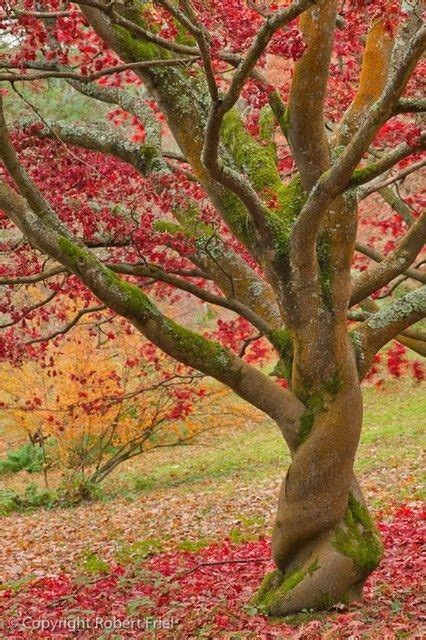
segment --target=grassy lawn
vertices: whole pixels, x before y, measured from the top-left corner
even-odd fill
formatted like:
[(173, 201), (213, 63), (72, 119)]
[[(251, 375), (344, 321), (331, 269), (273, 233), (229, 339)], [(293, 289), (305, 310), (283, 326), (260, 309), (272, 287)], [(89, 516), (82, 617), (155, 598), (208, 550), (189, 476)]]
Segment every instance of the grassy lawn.
[[(105, 483), (105, 493), (111, 495), (132, 491), (152, 491), (177, 487), (191, 491), (194, 483), (210, 483), (233, 484), (236, 480), (242, 483), (274, 476), (288, 465), (290, 458), (277, 427), (270, 420), (263, 420), (237, 431), (227, 430), (205, 439), (203, 443), (177, 449), (155, 451), (133, 463), (131, 468), (123, 469)], [(390, 470), (405, 468), (407, 478), (420, 471), (424, 417), (426, 413), (426, 399), (422, 386), (416, 386), (410, 381), (390, 381), (382, 388), (369, 387), (364, 389), (364, 425), (355, 468), (362, 474), (373, 475), (385, 467)], [(418, 488), (414, 487), (417, 495)]]

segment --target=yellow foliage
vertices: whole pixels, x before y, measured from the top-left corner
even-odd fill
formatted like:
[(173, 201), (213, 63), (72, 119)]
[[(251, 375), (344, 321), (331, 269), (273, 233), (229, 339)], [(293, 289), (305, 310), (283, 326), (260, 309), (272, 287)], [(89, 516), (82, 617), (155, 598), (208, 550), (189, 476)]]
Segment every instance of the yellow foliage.
[(44, 360), (27, 361), (17, 366), (5, 364), (0, 367), (0, 400), (6, 405), (5, 412), (10, 422), (24, 430), (34, 442), (49, 443), (49, 455), (67, 476), (69, 470), (102, 479), (104, 471), (115, 467), (115, 459), (124, 460), (156, 447), (173, 445), (190, 440), (202, 432), (231, 425), (235, 427), (253, 418), (253, 408), (245, 408), (232, 392), (215, 384), (208, 388), (204, 381), (182, 377), (188, 373), (135, 334), (128, 335), (119, 329), (114, 332), (116, 337), (99, 346), (96, 338), (79, 328), (57, 346), (49, 343)]

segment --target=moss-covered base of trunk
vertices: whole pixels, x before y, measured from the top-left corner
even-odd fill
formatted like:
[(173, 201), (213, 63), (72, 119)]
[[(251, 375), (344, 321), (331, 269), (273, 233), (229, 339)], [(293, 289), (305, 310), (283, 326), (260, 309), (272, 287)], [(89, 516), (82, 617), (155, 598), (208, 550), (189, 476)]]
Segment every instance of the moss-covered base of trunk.
[(309, 573), (301, 569), (298, 569), (285, 573), (277, 569), (266, 575), (258, 591), (252, 598), (251, 602), (259, 611), (272, 617), (286, 618), (305, 612), (313, 612), (328, 611), (339, 605), (348, 606), (351, 602), (362, 600), (363, 580), (348, 586), (344, 577), (342, 581), (342, 590), (340, 596), (336, 592), (335, 585), (330, 585), (325, 582), (319, 586), (316, 581), (311, 581)]
[(252, 599), (252, 603), (259, 610), (271, 616), (283, 617), (305, 611), (322, 611), (331, 609), (339, 604), (348, 605), (351, 601), (361, 601), (364, 582), (380, 561), (382, 550), (380, 540), (365, 508), (351, 498), (349, 508), (354, 519), (349, 519), (346, 513), (344, 520), (334, 529), (303, 545), (291, 561), (291, 566), (288, 570), (278, 569), (266, 575), (259, 589)]

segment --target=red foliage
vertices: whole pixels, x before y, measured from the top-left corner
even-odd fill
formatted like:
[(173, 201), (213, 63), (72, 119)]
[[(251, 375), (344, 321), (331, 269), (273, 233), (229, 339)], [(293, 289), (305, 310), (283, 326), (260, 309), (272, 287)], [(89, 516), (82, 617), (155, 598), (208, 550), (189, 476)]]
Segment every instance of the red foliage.
[[(150, 262), (170, 271), (194, 268), (190, 260), (195, 243), (184, 234), (158, 229), (158, 220), (170, 222), (174, 211), (184, 206), (189, 196), (200, 207), (202, 220), (259, 273), (261, 268), (228, 230), (208, 200), (203, 188), (189, 178), (183, 163), (170, 174), (160, 173), (145, 178), (133, 168), (116, 159), (35, 137), (37, 125), (13, 132), (13, 140), (25, 168), (69, 229), (87, 242), (95, 243), (107, 238), (118, 245), (103, 252), (106, 261), (132, 264)], [(34, 60), (69, 65), (82, 75), (113, 67), (121, 62), (88, 24), (78, 6), (53, 0), (25, 0), (23, 5), (27, 13), (10, 16), (22, 5), (16, 0), (3, 0), (0, 4), (0, 28), (6, 28), (20, 42), (12, 54), (0, 53), (0, 59), (20, 66)], [(393, 32), (404, 17), (398, 0), (349, 0), (340, 7), (341, 23), (336, 31), (325, 107), (327, 121), (338, 122), (355, 96), (366, 33), (378, 18), (385, 19), (387, 31)], [(64, 276), (46, 285), (47, 293), (58, 293), (49, 303), (35, 309), (24, 308), (13, 287), (3, 290), (0, 312), (16, 324), (0, 333), (0, 360), (16, 361), (25, 356), (42, 358), (45, 342), (34, 346), (31, 341), (49, 333), (46, 329), (51, 319), (64, 320), (64, 300), (79, 300), (85, 308), (97, 303), (92, 294), (73, 276)], [(244, 0), (194, 0), (193, 5), (199, 18), (211, 36), (213, 64), (221, 88), (226, 89), (228, 65), (217, 55), (222, 51), (247, 53), (264, 19), (253, 7), (264, 8), (263, 2), (248, 3)], [(382, 202), (372, 196), (360, 206), (360, 241), (387, 255), (407, 231), (407, 223)], [(289, 60), (298, 60), (306, 49), (297, 20), (277, 32), (259, 63), (269, 82), (268, 59), (281, 60), (273, 82), (285, 101), (288, 97), (291, 76)], [(43, 270), (44, 258), (27, 244), (12, 245), (3, 240), (0, 249), (9, 252), (7, 264), (0, 264), (0, 277), (35, 275)], [(402, 142), (417, 143), (420, 130), (417, 119), (405, 114), (391, 119), (381, 129), (374, 142), (378, 150), (386, 151)], [(247, 107), (244, 112), (248, 130), (256, 137), (259, 132), (259, 111), (268, 101), (268, 91), (273, 87), (249, 79), (241, 93)], [(238, 353), (256, 332), (242, 319), (230, 322), (227, 317), (213, 329), (215, 338)], [(148, 25), (163, 38), (172, 40), (180, 35), (174, 22), (166, 11), (155, 2), (144, 15)], [(144, 143), (147, 133), (143, 123), (118, 108), (112, 108), (108, 116), (109, 124), (128, 128), (128, 138), (136, 143)], [(149, 279), (140, 277), (134, 280), (150, 294), (171, 305), (185, 295), (165, 283), (149, 284)], [(420, 364), (410, 365), (401, 351), (396, 358), (388, 358), (388, 373), (399, 376), (402, 371), (412, 371), (417, 381), (423, 376)], [(113, 86), (140, 85), (141, 81), (132, 71), (103, 77), (98, 83)], [(277, 148), (279, 171), (286, 177), (292, 170), (293, 162), (288, 146), (282, 140)], [(403, 197), (416, 217), (425, 206), (425, 196), (415, 186)], [(264, 342), (256, 339), (245, 351), (246, 360), (261, 362), (267, 354)], [(422, 94), (422, 63), (407, 87), (406, 95), (415, 96)], [(28, 13), (36, 11), (57, 11), (65, 8), (67, 13), (48, 23)], [(149, 98), (144, 102), (167, 134), (165, 119), (154, 99)], [(371, 261), (356, 253), (353, 266), (359, 272), (371, 267)], [(13, 231), (13, 225), (0, 212), (0, 231)], [(214, 286), (202, 279), (191, 278), (189, 282), (216, 291)], [(416, 160), (419, 154), (413, 154), (396, 165), (395, 171)], [(283, 7), (284, 2), (266, 3), (271, 12)], [(372, 297), (382, 297), (386, 291), (376, 291)], [(113, 333), (106, 331), (106, 337), (113, 339)], [(272, 209), (275, 204), (272, 198), (268, 204)], [(194, 73), (200, 72), (195, 63)]]
[[(383, 638), (391, 640), (401, 637), (421, 638), (419, 625), (420, 597), (425, 561), (421, 554), (424, 538), (422, 526), (422, 509), (418, 502), (397, 506), (391, 517), (381, 512), (378, 525), (386, 548), (385, 559), (366, 584), (364, 602), (353, 605), (347, 610), (315, 617), (297, 627), (283, 622), (273, 622), (255, 612), (247, 603), (266, 571), (271, 569), (269, 541), (265, 539), (238, 545), (225, 541), (196, 553), (169, 553), (152, 557), (139, 569), (129, 573), (129, 569), (118, 565), (112, 568), (110, 573), (84, 586), (76, 586), (68, 575), (58, 575), (36, 580), (16, 593), (11, 590), (3, 591), (0, 601), (1, 620), (10, 640), (33, 637), (42, 638), (75, 638), (71, 628), (52, 630), (64, 618), (84, 620), (87, 629), (78, 631), (78, 637), (84, 639), (99, 638), (104, 631), (93, 628), (97, 618), (116, 622), (117, 633), (123, 638), (145, 638), (150, 634), (137, 628), (119, 628), (120, 621), (152, 618), (173, 620), (173, 630), (158, 630), (156, 637), (189, 640), (196, 637), (214, 638), (229, 638), (238, 633), (247, 638), (270, 640), (277, 638), (316, 640), (324, 637), (338, 639)], [(49, 629), (30, 632), (32, 621), (44, 620)], [(140, 606), (138, 613), (130, 612), (135, 604)], [(19, 625), (24, 621), (28, 628), (22, 630)]]

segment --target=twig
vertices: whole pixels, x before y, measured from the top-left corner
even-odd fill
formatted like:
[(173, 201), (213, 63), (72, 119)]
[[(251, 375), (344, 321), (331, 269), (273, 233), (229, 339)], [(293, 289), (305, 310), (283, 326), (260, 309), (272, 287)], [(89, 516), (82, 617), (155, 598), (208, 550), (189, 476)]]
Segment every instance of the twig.
[(91, 74), (85, 75), (68, 71), (41, 71), (27, 75), (20, 75), (10, 71), (6, 73), (0, 73), (0, 81), (7, 81), (12, 82), (41, 80), (51, 78), (61, 78), (86, 83), (94, 82), (100, 78), (125, 71), (147, 68), (155, 66), (174, 66), (180, 64), (185, 64), (192, 63), (200, 57), (193, 55), (191, 57), (185, 58), (176, 58), (164, 59), (136, 62), (114, 66)]
[(261, 562), (266, 562), (272, 559), (269, 557), (259, 557), (261, 558), (239, 559), (232, 560), (214, 561), (200, 563), (194, 567), (179, 574), (175, 577), (182, 577), (190, 574), (204, 567), (209, 566), (214, 566), (228, 564), (244, 563)]

